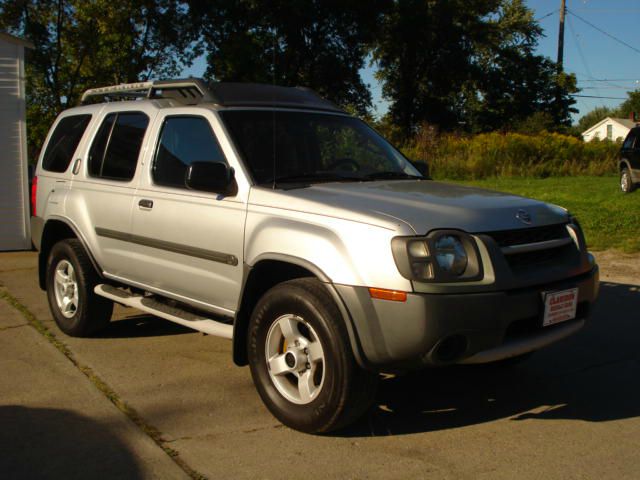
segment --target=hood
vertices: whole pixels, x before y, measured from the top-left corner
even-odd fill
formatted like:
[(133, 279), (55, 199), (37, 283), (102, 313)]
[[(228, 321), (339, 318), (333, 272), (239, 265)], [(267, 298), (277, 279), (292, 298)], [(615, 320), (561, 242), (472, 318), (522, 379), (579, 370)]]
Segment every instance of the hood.
[[(358, 213), (368, 218), (381, 216), (401, 221), (409, 225), (417, 234), (424, 234), (433, 229), (459, 229), (472, 233), (518, 229), (567, 222), (568, 214), (565, 209), (539, 201), (515, 195), (446, 183), (422, 180), (397, 180), (354, 183), (334, 183), (314, 185), (309, 187), (282, 192), (287, 198), (287, 207), (311, 213), (322, 214), (331, 209), (333, 215), (357, 221)], [(530, 219), (530, 223), (523, 222), (522, 217)]]

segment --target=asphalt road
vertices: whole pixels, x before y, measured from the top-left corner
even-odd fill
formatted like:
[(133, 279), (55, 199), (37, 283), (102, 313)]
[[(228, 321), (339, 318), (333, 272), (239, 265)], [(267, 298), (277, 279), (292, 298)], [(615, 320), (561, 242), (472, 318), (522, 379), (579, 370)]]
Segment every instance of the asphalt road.
[[(230, 341), (206, 336), (149, 316), (118, 308), (112, 325), (98, 338), (74, 339), (61, 334), (50, 317), (44, 293), (37, 288), (36, 257), (33, 253), (0, 253), (0, 285), (23, 305), (67, 346), (81, 367), (86, 367), (109, 386), (121, 400), (135, 409), (146, 424), (160, 431), (157, 462), (147, 453), (143, 458), (133, 443), (127, 441), (116, 446), (133, 478), (176, 478), (174, 470), (161, 468), (162, 447), (171, 449), (184, 465), (210, 479), (255, 478), (452, 479), (640, 479), (640, 286), (640, 278), (624, 278), (625, 283), (615, 283), (615, 273), (604, 271), (600, 298), (591, 321), (580, 333), (537, 354), (518, 366), (506, 369), (484, 366), (457, 367), (383, 379), (373, 408), (359, 423), (337, 434), (322, 436), (303, 435), (280, 425), (263, 406), (253, 386), (248, 369), (233, 366)], [(0, 380), (0, 466), (30, 461), (34, 453), (25, 454), (23, 442), (13, 444), (5, 426), (10, 421), (14, 432), (19, 428), (18, 413), (6, 411), (8, 397), (16, 410), (22, 406), (9, 393), (24, 380), (14, 376)], [(100, 435), (93, 439), (94, 447), (76, 452), (71, 445), (83, 440), (82, 429), (50, 433), (51, 422), (44, 422), (31, 435), (57, 437), (68, 444), (67, 455), (91, 463), (93, 451), (99, 461), (105, 454)], [(89, 405), (65, 404), (63, 396), (54, 407), (88, 421), (99, 404), (111, 405), (86, 376), (78, 375), (70, 382), (99, 392)], [(0, 372), (6, 368), (23, 369), (25, 377), (36, 375), (46, 365), (31, 361), (12, 366), (15, 349), (1, 348)], [(37, 456), (61, 455), (57, 442), (37, 441)], [(24, 348), (37, 355), (42, 343), (34, 332)], [(28, 326), (0, 329), (5, 341)], [(31, 388), (61, 388), (42, 383)]]

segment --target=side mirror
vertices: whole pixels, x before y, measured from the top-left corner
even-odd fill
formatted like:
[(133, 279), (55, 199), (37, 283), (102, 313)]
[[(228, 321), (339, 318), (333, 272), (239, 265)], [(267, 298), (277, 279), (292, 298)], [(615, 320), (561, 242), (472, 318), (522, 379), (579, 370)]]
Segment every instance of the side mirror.
[(425, 162), (411, 161), (412, 166), (424, 177), (427, 179), (430, 179), (429, 171), (429, 167), (427, 163)]
[(188, 168), (185, 177), (185, 184), (189, 189), (209, 192), (223, 194), (228, 193), (234, 181), (234, 170), (227, 165), (221, 162), (193, 162)]

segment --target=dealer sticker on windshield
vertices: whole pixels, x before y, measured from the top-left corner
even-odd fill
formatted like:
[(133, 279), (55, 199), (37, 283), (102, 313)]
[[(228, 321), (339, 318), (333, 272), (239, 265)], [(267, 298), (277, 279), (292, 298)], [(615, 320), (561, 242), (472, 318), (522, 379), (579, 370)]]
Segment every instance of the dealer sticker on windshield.
[(548, 292), (544, 294), (544, 300), (545, 306), (543, 322), (543, 326), (547, 326), (573, 319), (576, 315), (577, 302), (578, 298), (578, 288), (575, 288), (566, 290), (554, 292)]

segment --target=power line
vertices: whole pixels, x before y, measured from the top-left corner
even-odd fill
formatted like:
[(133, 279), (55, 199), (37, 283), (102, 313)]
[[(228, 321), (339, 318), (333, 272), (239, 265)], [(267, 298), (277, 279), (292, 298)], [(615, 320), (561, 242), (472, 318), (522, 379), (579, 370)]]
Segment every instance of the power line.
[(623, 100), (627, 100), (627, 97), (613, 97), (601, 96), (583, 95), (575, 94), (571, 94), (569, 95), (573, 97), (588, 98), (602, 99)]
[(597, 8), (577, 8), (577, 10), (592, 12), (611, 13), (639, 13), (640, 9), (632, 9), (634, 8), (626, 9), (617, 9)]
[[(594, 78), (592, 74), (591, 70), (588, 65), (587, 61), (582, 49), (581, 42), (573, 27), (573, 22), (570, 16), (567, 20), (568, 25), (576, 46), (584, 67), (586, 71), (589, 78)], [(597, 95), (601, 95), (601, 93), (597, 87), (592, 88), (595, 90)]]
[(553, 15), (559, 11), (556, 9), (554, 9), (554, 10), (550, 12), (543, 16), (536, 19), (534, 20), (537, 22), (538, 22)]
[(567, 9), (568, 12), (575, 17), (596, 30), (612, 39), (621, 44), (629, 48), (637, 53), (640, 53), (640, 49), (636, 48), (624, 41), (607, 32), (581, 17), (571, 10)]
[(598, 79), (591, 77), (588, 74), (587, 76), (591, 78), (585, 79), (579, 79), (580, 82), (639, 82), (640, 84), (640, 75), (638, 78), (618, 79)]
[(634, 87), (626, 86), (628, 87), (622, 86), (616, 86), (596, 87), (592, 87), (586, 86), (588, 87), (580, 87), (580, 90), (596, 90), (598, 94), (599, 92), (597, 91), (603, 88), (606, 90), (612, 90), (616, 89), (623, 90), (633, 90)]

